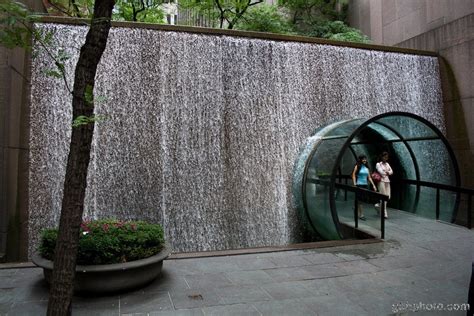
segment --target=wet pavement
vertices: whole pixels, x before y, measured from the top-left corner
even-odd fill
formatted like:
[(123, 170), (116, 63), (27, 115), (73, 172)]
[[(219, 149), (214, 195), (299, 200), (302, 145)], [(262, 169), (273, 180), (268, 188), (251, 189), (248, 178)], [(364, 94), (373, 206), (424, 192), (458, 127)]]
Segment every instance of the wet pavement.
[[(162, 276), (144, 288), (127, 293), (98, 297), (73, 297), (73, 315), (317, 315), (465, 315), (466, 311), (454, 311), (466, 307), (471, 270), (471, 265), (474, 259), (474, 231), (462, 227), (422, 218), (403, 212), (391, 210), (386, 226), (387, 240), (379, 243), (361, 244), (324, 248), (201, 258), (165, 260)], [(24, 268), (0, 266), (0, 315), (45, 315), (49, 290), (43, 279), (41, 269), (30, 267)]]

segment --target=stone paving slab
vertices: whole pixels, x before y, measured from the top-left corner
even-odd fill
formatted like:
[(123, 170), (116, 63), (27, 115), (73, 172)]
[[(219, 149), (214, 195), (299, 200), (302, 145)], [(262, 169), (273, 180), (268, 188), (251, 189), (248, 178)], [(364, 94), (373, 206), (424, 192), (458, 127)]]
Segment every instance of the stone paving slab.
[[(443, 311), (410, 311), (406, 309), (396, 313), (393, 308), (418, 303), (461, 304), (467, 302), (468, 289), (474, 252), (474, 232), (465, 228), (418, 217), (402, 212), (391, 210), (387, 228), (387, 240), (381, 243), (358, 244), (328, 248), (305, 249), (268, 253), (243, 254), (236, 256), (229, 256), (165, 260), (161, 277), (143, 288), (131, 292), (100, 297), (73, 297), (73, 315), (280, 315), (465, 315), (465, 312)], [(20, 268), (0, 269), (0, 315), (44, 315), (47, 307), (48, 288), (42, 276), (42, 270), (25, 266)]]
[(220, 288), (218, 294), (224, 304), (229, 305), (234, 304), (259, 302), (268, 301), (274, 299), (265, 289), (259, 286), (253, 285), (240, 286), (232, 286)]

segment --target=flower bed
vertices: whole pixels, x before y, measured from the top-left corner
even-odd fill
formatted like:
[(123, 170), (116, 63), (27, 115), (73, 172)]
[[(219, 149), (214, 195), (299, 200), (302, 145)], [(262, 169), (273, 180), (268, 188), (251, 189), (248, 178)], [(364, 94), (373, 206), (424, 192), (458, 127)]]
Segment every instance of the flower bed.
[[(152, 224), (141, 221), (134, 221), (127, 222), (115, 220), (99, 220), (95, 221), (84, 221), (80, 229), (80, 234), (77, 261), (77, 265), (93, 265), (123, 263), (150, 257), (160, 252), (165, 243), (163, 230), (160, 224)], [(48, 229), (43, 231), (39, 251), (41, 257), (49, 260), (53, 260), (55, 247), (58, 234), (58, 229)]]
[[(76, 293), (95, 294), (104, 294), (132, 289), (142, 286), (154, 280), (160, 275), (164, 259), (170, 255), (170, 248), (165, 244), (162, 226), (139, 221), (135, 222), (126, 222), (114, 220), (99, 220), (97, 221), (86, 221), (81, 225), (74, 288)], [(46, 281), (50, 284), (52, 277), (54, 252), (58, 233), (58, 229), (48, 229), (43, 231), (38, 255), (34, 255), (32, 259), (35, 264), (43, 269)]]

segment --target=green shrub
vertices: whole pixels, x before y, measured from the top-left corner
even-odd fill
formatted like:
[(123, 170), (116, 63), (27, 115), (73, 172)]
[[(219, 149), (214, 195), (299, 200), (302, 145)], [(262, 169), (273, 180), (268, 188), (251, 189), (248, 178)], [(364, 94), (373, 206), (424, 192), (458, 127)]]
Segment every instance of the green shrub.
[(348, 26), (342, 21), (321, 21), (314, 24), (308, 32), (303, 34), (308, 36), (324, 38), (333, 40), (354, 42), (365, 43), (370, 43), (370, 39), (359, 30)]
[(250, 31), (267, 32), (273, 33), (288, 34), (295, 34), (288, 20), (284, 14), (279, 11), (277, 6), (262, 3), (253, 7), (248, 10), (246, 15), (236, 24), (235, 29)]
[[(161, 225), (157, 224), (152, 224), (141, 221), (131, 222), (126, 222), (114, 220), (99, 220), (95, 221), (86, 221), (82, 223), (80, 230), (79, 245), (77, 259), (77, 265), (91, 265), (120, 263), (143, 259), (157, 254), (164, 247), (164, 234)], [(42, 257), (49, 260), (53, 260), (55, 247), (58, 234), (58, 229), (46, 229), (42, 233), (39, 251)]]

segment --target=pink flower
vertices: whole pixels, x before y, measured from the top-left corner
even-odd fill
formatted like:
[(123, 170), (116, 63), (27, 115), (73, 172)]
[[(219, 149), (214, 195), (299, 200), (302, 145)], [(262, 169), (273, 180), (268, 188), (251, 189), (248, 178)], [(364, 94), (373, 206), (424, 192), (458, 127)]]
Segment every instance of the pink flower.
[(89, 225), (88, 227), (88, 223), (85, 223), (85, 222), (81, 224), (80, 228), (84, 231), (89, 232), (90, 230)]

